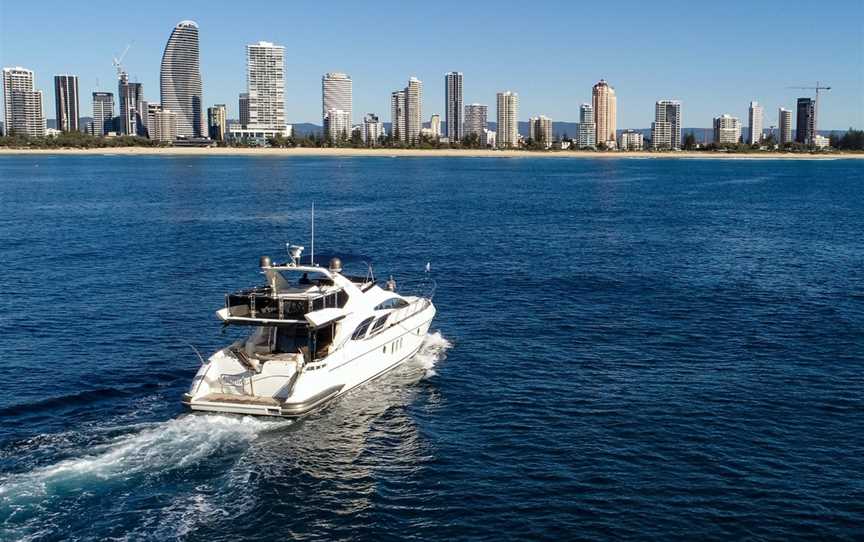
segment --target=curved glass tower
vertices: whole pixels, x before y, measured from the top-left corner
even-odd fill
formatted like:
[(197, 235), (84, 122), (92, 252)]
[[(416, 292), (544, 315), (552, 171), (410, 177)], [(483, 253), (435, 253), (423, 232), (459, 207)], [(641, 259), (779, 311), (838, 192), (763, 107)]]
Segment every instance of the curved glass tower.
[(161, 105), (164, 110), (169, 110), (177, 114), (177, 136), (182, 137), (201, 137), (204, 133), (204, 121), (202, 113), (202, 87), (199, 63), (199, 40), (197, 23), (186, 20), (177, 24), (171, 34), (164, 50), (161, 65), (160, 83)]

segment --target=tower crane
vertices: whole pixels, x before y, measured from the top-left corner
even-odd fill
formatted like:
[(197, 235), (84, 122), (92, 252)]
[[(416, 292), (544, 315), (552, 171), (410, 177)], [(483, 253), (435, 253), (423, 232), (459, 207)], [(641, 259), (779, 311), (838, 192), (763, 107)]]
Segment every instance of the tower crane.
[(122, 66), (122, 62), (131, 47), (132, 43), (128, 43), (121, 55), (113, 58), (113, 64), (117, 72), (118, 79), (123, 72)]

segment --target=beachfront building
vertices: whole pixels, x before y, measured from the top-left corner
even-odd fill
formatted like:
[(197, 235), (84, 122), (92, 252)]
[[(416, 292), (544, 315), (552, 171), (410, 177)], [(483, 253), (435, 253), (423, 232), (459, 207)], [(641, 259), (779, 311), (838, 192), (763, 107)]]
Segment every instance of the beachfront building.
[(578, 148), (594, 148), (596, 145), (596, 126), (594, 114), (594, 109), (592, 105), (584, 102), (580, 107), (580, 120), (577, 133), (576, 144)]
[(517, 147), (519, 142), (518, 123), (518, 94), (511, 91), (506, 91), (497, 93), (497, 147), (502, 148), (508, 148)]
[(441, 119), (440, 114), (435, 114), (431, 115), (430, 120), (430, 129), (431, 137), (435, 139), (439, 139), (442, 135), (441, 123)]
[(159, 104), (153, 104), (151, 103), (147, 105), (147, 119), (148, 137), (152, 140), (164, 142), (172, 142), (178, 138), (179, 122), (179, 115), (172, 111), (165, 109)]
[(249, 129), (258, 132), (271, 132), (280, 133), (287, 136), (288, 132), (285, 119), (284, 82), (284, 47), (270, 42), (261, 41), (246, 46), (247, 62), (248, 122), (244, 125)]
[(406, 141), (406, 127), (405, 104), (405, 90), (399, 90), (391, 93), (391, 133), (393, 141)]
[(655, 120), (652, 124), (651, 144), (653, 149), (658, 150), (680, 150), (681, 146), (681, 105), (680, 101), (674, 100), (658, 100), (655, 105)]
[(372, 113), (369, 113), (365, 115), (363, 122), (361, 135), (364, 143), (368, 146), (376, 146), (385, 135), (383, 122), (380, 121), (378, 116)]
[[(164, 50), (160, 70), (160, 93), (161, 107), (174, 113), (177, 118), (177, 136), (185, 138), (199, 138), (205, 135), (199, 55), (199, 38), (198, 25), (193, 21), (186, 20), (178, 23), (172, 31)], [(149, 109), (147, 114), (149, 119)]]
[(105, 136), (114, 131), (114, 97), (112, 93), (108, 92), (92, 92), (92, 121), (90, 127), (90, 134), (96, 136)]
[(42, 92), (35, 89), (35, 79), (33, 71), (22, 67), (4, 67), (3, 73), (4, 121), (4, 130), (7, 135), (19, 135), (29, 137), (39, 137), (45, 135), (45, 121), (42, 106)]
[(741, 137), (741, 124), (739, 119), (728, 114), (724, 114), (713, 119), (714, 143), (719, 145), (730, 144), (737, 144)]
[(817, 131), (817, 118), (816, 101), (811, 98), (798, 98), (797, 104), (796, 141), (801, 144), (812, 145)]
[(225, 141), (227, 130), (227, 106), (224, 104), (217, 104), (207, 109), (208, 121), (208, 136), (215, 141)]
[(134, 136), (138, 135), (145, 136), (143, 125), (147, 121), (141, 116), (146, 117), (147, 111), (143, 98), (143, 88), (141, 83), (135, 82), (130, 82), (126, 72), (120, 72), (118, 78), (119, 120), (117, 128), (120, 134)]
[(542, 115), (529, 118), (529, 139), (537, 143), (542, 143), (548, 150), (552, 145), (552, 121), (549, 117)]
[(419, 138), (422, 125), (422, 83), (417, 77), (411, 77), (405, 90), (405, 108), (406, 126), (405, 131), (408, 143), (416, 143)]
[(626, 151), (637, 151), (643, 149), (644, 141), (643, 134), (637, 131), (630, 129), (621, 132), (618, 136), (618, 149)]
[(464, 106), (464, 122), (463, 129), (464, 133), (463, 137), (477, 135), (480, 145), (489, 145), (485, 138), (485, 134), (488, 127), (488, 109), (487, 105), (474, 103)]
[(779, 136), (778, 143), (782, 146), (793, 142), (792, 133), (792, 113), (791, 111), (781, 107), (779, 109), (778, 118)]
[(447, 137), (450, 142), (461, 141), (465, 134), (463, 114), (463, 73), (454, 71), (445, 74), (445, 111), (446, 133)]
[(324, 127), (326, 137), (331, 141), (342, 141), (350, 139), (352, 125), (350, 112), (339, 109), (331, 109), (326, 112), (324, 117), (326, 122)]
[(603, 144), (607, 147), (614, 148), (616, 144), (617, 110), (617, 100), (614, 88), (610, 86), (605, 79), (602, 79), (592, 87), (592, 103), (596, 126), (596, 134), (595, 139), (597, 145)]
[(829, 147), (830, 143), (830, 138), (816, 134), (813, 139), (813, 146), (819, 149), (824, 149)]
[(80, 130), (79, 122), (80, 114), (79, 105), (78, 76), (65, 74), (63, 75), (54, 75), (55, 101), (56, 123), (57, 128), (61, 131), (68, 132), (72, 131), (76, 132)]
[[(351, 77), (345, 73), (336, 72), (332, 72), (322, 75), (322, 124), (327, 132), (328, 120), (328, 112), (332, 110), (336, 110), (344, 112), (348, 114), (350, 125), (350, 119), (353, 118), (352, 112), (353, 96), (353, 83)], [(344, 119), (339, 119), (341, 124)]]
[(486, 146), (490, 148), (497, 148), (497, 132), (485, 128), (483, 136), (481, 136), (481, 142), (485, 143)]
[(749, 126), (748, 143), (752, 145), (757, 145), (762, 142), (764, 128), (763, 123), (764, 114), (762, 106), (756, 101), (751, 101), (749, 106), (748, 113)]

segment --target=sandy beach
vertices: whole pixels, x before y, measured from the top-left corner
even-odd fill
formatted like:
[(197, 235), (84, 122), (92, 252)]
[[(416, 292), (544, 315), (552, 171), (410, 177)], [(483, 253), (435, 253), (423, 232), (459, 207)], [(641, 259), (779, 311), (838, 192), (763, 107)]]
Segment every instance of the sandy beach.
[(179, 156), (251, 156), (274, 157), (307, 156), (334, 157), (413, 157), (528, 158), (625, 159), (629, 158), (678, 159), (774, 159), (817, 160), (844, 158), (864, 159), (864, 153), (852, 153), (834, 152), (826, 154), (775, 153), (771, 152), (742, 154), (713, 152), (690, 152), (686, 151), (658, 153), (642, 151), (624, 152), (556, 151), (545, 152), (512, 150), (450, 149), (314, 148), (232, 148), (224, 147), (200, 148), (178, 147), (119, 147), (115, 148), (67, 149), (22, 149), (0, 148), (0, 155), (80, 155)]

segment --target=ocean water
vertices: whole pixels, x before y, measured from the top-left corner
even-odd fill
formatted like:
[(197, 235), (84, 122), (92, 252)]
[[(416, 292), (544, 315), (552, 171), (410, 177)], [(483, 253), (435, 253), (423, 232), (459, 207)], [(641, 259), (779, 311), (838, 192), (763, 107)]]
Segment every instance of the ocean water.
[[(864, 539), (864, 161), (648, 160), (47, 156), (4, 156), (0, 166), (0, 540), (479, 540)], [(234, 339), (213, 316), (227, 291), (256, 283), (258, 256), (283, 257), (285, 242), (309, 245), (309, 207), (316, 207), (316, 254), (321, 262), (336, 254), (355, 272), (371, 261), (378, 276), (407, 285), (431, 262), (439, 314), (417, 360), (300, 421), (184, 413), (180, 400), (199, 365), (189, 343), (208, 353)]]

